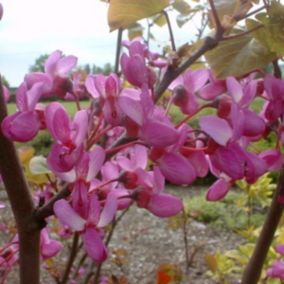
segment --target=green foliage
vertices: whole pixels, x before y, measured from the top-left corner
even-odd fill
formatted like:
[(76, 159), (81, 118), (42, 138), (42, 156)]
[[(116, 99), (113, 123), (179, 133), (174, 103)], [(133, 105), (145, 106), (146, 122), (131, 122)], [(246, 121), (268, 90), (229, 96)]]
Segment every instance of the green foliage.
[(264, 27), (254, 32), (253, 35), (272, 52), (276, 53), (280, 56), (284, 56), (284, 47), (283, 43), (284, 39), (283, 31), (284, 27), (284, 6), (280, 2), (273, 0), (268, 10), (268, 13), (261, 13), (256, 16), (257, 20), (250, 20), (252, 19), (247, 20), (247, 25), (249, 29), (251, 29), (256, 26), (262, 24)]
[(50, 135), (47, 131), (41, 131), (36, 137), (34, 140), (26, 144), (31, 146), (34, 148), (37, 155), (42, 155), (46, 157), (48, 154), (49, 153), (52, 142), (52, 139)]
[[(237, 233), (245, 239), (245, 242), (238, 246), (234, 249), (221, 252), (222, 251), (218, 251), (213, 255), (205, 256), (205, 260), (210, 271), (210, 275), (219, 283), (231, 283), (232, 279), (236, 281), (239, 280), (244, 268), (248, 262), (260, 233), (261, 226), (263, 222), (263, 215), (255, 212), (257, 210), (264, 213), (265, 209), (271, 202), (271, 198), (276, 186), (269, 174), (265, 174), (254, 184), (248, 184), (244, 181), (239, 181), (236, 185), (241, 189), (241, 193), (231, 194), (223, 201), (229, 205), (227, 213), (228, 215), (230, 208), (238, 208), (239, 212), (243, 212), (239, 216), (243, 216), (243, 214), (247, 214), (250, 222), (245, 226), (236, 230)], [(263, 282), (262, 283), (272, 284), (279, 283), (272, 279), (266, 279), (266, 270), (277, 257), (277, 254), (272, 246), (267, 257), (261, 278)], [(275, 236), (274, 244), (284, 243), (284, 228), (279, 228)], [(239, 217), (234, 220), (240, 222)]]
[(276, 188), (276, 184), (274, 184), (272, 179), (269, 175), (268, 172), (258, 179), (256, 183), (250, 185), (248, 184), (243, 180), (237, 182), (238, 187), (243, 190), (248, 198), (248, 202), (250, 202), (250, 204), (243, 204), (246, 206), (250, 206), (264, 208), (268, 207), (270, 205), (273, 192)]
[(206, 59), (211, 67), (218, 78), (225, 78), (228, 76), (234, 76), (238, 77), (248, 73), (256, 69), (262, 68), (267, 65), (277, 57), (276, 53), (272, 52), (250, 34), (232, 39), (223, 41), (215, 48), (211, 51), (205, 54)]
[(44, 72), (44, 64), (49, 55), (47, 54), (42, 54), (44, 55), (41, 55), (35, 60), (34, 64), (29, 67), (29, 71), (32, 72)]

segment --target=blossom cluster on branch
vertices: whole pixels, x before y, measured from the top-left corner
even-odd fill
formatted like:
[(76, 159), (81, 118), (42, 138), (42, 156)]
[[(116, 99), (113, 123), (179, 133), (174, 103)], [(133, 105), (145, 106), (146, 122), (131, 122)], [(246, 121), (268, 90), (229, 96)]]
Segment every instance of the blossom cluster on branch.
[[(144, 43), (138, 40), (123, 43), (127, 51), (121, 55), (122, 77), (116, 74), (104, 75), (89, 75), (84, 81), (81, 77), (68, 76), (77, 63), (77, 58), (73, 56), (64, 56), (61, 51), (55, 51), (47, 59), (44, 72), (31, 73), (26, 76), (16, 93), (17, 112), (3, 119), (1, 127), (5, 136), (14, 141), (25, 142), (30, 141), (42, 130), (47, 130), (51, 135), (53, 142), (46, 161), (49, 169), (54, 175), (54, 180), (47, 182), (40, 192), (35, 195), (35, 200), (39, 200), (43, 208), (63, 188), (68, 190), (68, 197), (53, 201), (53, 211), (65, 230), (71, 230), (81, 235), (87, 255), (99, 264), (107, 258), (107, 249), (104, 243), (105, 228), (116, 220), (117, 212), (126, 209), (134, 204), (141, 208), (145, 208), (157, 217), (171, 217), (182, 211), (183, 205), (180, 198), (164, 192), (165, 181), (178, 185), (190, 185), (198, 178), (207, 176), (209, 172), (217, 178), (207, 191), (207, 200), (214, 201), (222, 199), (237, 180), (243, 179), (252, 184), (267, 171), (279, 170), (284, 163), (280, 148), (284, 142), (284, 128), (281, 122), (284, 112), (284, 82), (271, 75), (262, 76), (260, 72), (253, 72), (247, 76), (240, 78), (229, 77), (224, 80), (216, 79), (210, 69), (188, 70), (171, 83), (169, 87), (170, 96), (164, 96), (155, 104), (155, 87), (159, 82), (159, 73), (164, 73), (169, 64), (158, 54), (151, 52)], [(59, 242), (48, 238), (48, 232), (45, 228), (41, 234), (41, 251), (43, 258), (54, 255), (63, 247)], [(61, 102), (40, 103), (41, 99), (52, 96), (62, 100), (73, 100), (77, 107), (77, 113), (71, 118)], [(261, 152), (255, 150), (253, 144), (273, 133), (276, 137), (275, 147)], [(9, 247), (13, 249), (12, 258), (4, 249), (0, 251), (1, 266), (10, 269), (17, 251), (14, 238)], [(183, 121), (174, 122), (170, 115), (172, 107), (179, 108), (184, 115)], [(198, 120), (198, 125), (190, 125), (190, 119), (205, 109), (210, 109), (210, 114), (201, 116)], [(263, 100), (263, 107), (259, 113), (253, 110), (252, 105), (255, 100)], [(91, 99), (89, 107), (82, 109), (79, 100), (84, 97)], [(8, 101), (8, 92), (4, 89), (4, 93)], [(48, 224), (51, 217), (45, 219)]]

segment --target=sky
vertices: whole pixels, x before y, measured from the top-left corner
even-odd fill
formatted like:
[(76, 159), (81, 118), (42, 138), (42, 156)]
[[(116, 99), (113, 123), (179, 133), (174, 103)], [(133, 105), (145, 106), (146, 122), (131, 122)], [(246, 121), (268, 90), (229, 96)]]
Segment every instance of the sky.
[[(7, 79), (11, 86), (18, 86), (22, 81), (29, 68), (41, 54), (49, 54), (57, 49), (62, 50), (65, 55), (75, 55), (79, 59), (78, 64), (83, 65), (88, 63), (92, 65), (102, 66), (108, 62), (113, 64), (116, 45), (116, 32), (110, 33), (107, 23), (107, 4), (97, 0), (7, 0), (0, 0), (4, 8), (4, 14), (0, 24), (0, 73)], [(158, 32), (160, 41), (165, 41), (161, 44), (168, 42), (168, 34), (166, 29), (160, 29)], [(179, 36), (183, 37), (181, 31), (178, 31)]]

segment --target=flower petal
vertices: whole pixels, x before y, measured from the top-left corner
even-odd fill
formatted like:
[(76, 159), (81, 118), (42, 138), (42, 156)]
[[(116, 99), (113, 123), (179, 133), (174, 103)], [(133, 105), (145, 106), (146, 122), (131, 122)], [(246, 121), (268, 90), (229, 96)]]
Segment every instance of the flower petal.
[(151, 196), (150, 200), (147, 206), (147, 209), (153, 214), (159, 217), (169, 217), (177, 215), (178, 213), (182, 211), (183, 205), (181, 199), (175, 196), (168, 194), (156, 194)]
[(107, 256), (107, 250), (105, 245), (102, 240), (100, 232), (95, 228), (91, 227), (88, 227), (83, 235), (84, 245), (84, 247), (87, 253), (95, 262), (100, 263), (106, 260)]
[(228, 191), (229, 191), (231, 184), (223, 179), (219, 179), (213, 183), (214, 184), (210, 186), (206, 195), (206, 199), (209, 201), (216, 201), (224, 198)]
[(53, 208), (55, 214), (62, 223), (75, 231), (82, 231), (84, 228), (86, 221), (78, 215), (66, 200), (62, 199), (57, 201), (56, 201)]
[(117, 210), (117, 198), (115, 194), (109, 193), (106, 200), (105, 205), (101, 213), (99, 223), (98, 221), (97, 227), (99, 228), (107, 226), (114, 218)]
[(225, 146), (231, 138), (233, 134), (232, 130), (228, 122), (225, 120), (221, 118), (214, 116), (204, 116), (200, 118), (199, 123), (202, 130), (206, 133), (219, 144), (223, 146)]
[(177, 141), (178, 137), (178, 133), (176, 129), (166, 124), (154, 121), (146, 121), (148, 122), (144, 123), (140, 130), (140, 138), (151, 145), (151, 146), (158, 147), (165, 147), (175, 143)]
[(144, 119), (143, 116), (143, 110), (141, 104), (141, 102), (137, 100), (135, 100), (126, 96), (120, 96), (118, 99), (118, 103), (121, 109), (125, 114), (139, 125), (142, 125)]
[(159, 167), (161, 171), (167, 180), (175, 184), (191, 184), (196, 178), (196, 174), (195, 170), (190, 162), (185, 158), (182, 155), (174, 153), (166, 153), (159, 161)]

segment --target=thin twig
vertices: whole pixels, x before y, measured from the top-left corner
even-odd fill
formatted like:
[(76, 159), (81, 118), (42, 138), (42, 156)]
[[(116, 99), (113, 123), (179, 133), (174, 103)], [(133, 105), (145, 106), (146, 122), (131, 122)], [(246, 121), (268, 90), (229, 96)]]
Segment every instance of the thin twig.
[(119, 62), (120, 58), (121, 46), (122, 37), (123, 29), (119, 29), (118, 31), (117, 38), (116, 53), (115, 62), (115, 66), (114, 71), (117, 75), (119, 71)]
[(224, 32), (224, 28), (223, 28), (217, 11), (214, 3), (214, 0), (208, 0), (212, 13), (213, 17), (216, 27), (216, 38), (221, 38)]
[(277, 59), (272, 62), (274, 71), (274, 76), (277, 78), (281, 79), (282, 77), (282, 72), (278, 62), (278, 59)]
[(234, 19), (235, 21), (239, 21), (250, 17), (251, 16), (252, 16), (257, 13), (266, 8), (266, 6), (264, 5), (252, 11), (251, 12), (241, 16), (235, 16)]
[(60, 191), (53, 197), (44, 205), (36, 210), (34, 214), (35, 218), (39, 221), (43, 221), (46, 218), (54, 214), (53, 207), (55, 202), (61, 199), (65, 198), (70, 195), (70, 190), (67, 188), (69, 187), (65, 187)]
[(78, 275), (80, 269), (83, 265), (85, 261), (86, 260), (88, 255), (86, 254), (88, 253), (84, 253), (79, 261), (77, 266), (73, 274), (73, 279), (76, 279)]
[(176, 51), (176, 47), (175, 43), (174, 36), (170, 20), (168, 13), (164, 10), (163, 13), (164, 17), (165, 16), (169, 32), (170, 39), (173, 52), (174, 51)]
[(185, 270), (187, 275), (189, 271), (189, 252), (188, 243), (187, 226), (187, 222), (188, 218), (186, 213), (183, 207), (183, 213), (182, 211), (183, 217), (183, 225), (182, 223), (183, 237), (185, 250), (185, 254), (186, 266), (185, 265), (186, 270)]
[(246, 35), (251, 33), (259, 29), (265, 27), (263, 26), (265, 25), (262, 24), (258, 25), (251, 29), (244, 32), (229, 36), (225, 37), (224, 37), (220, 40), (223, 40), (221, 41), (228, 40), (239, 38)]
[(71, 249), (69, 258), (64, 272), (63, 275), (62, 279), (61, 284), (66, 284), (69, 278), (69, 275), (73, 264), (76, 257), (78, 251), (79, 233), (77, 232), (75, 232), (73, 238), (72, 246)]

